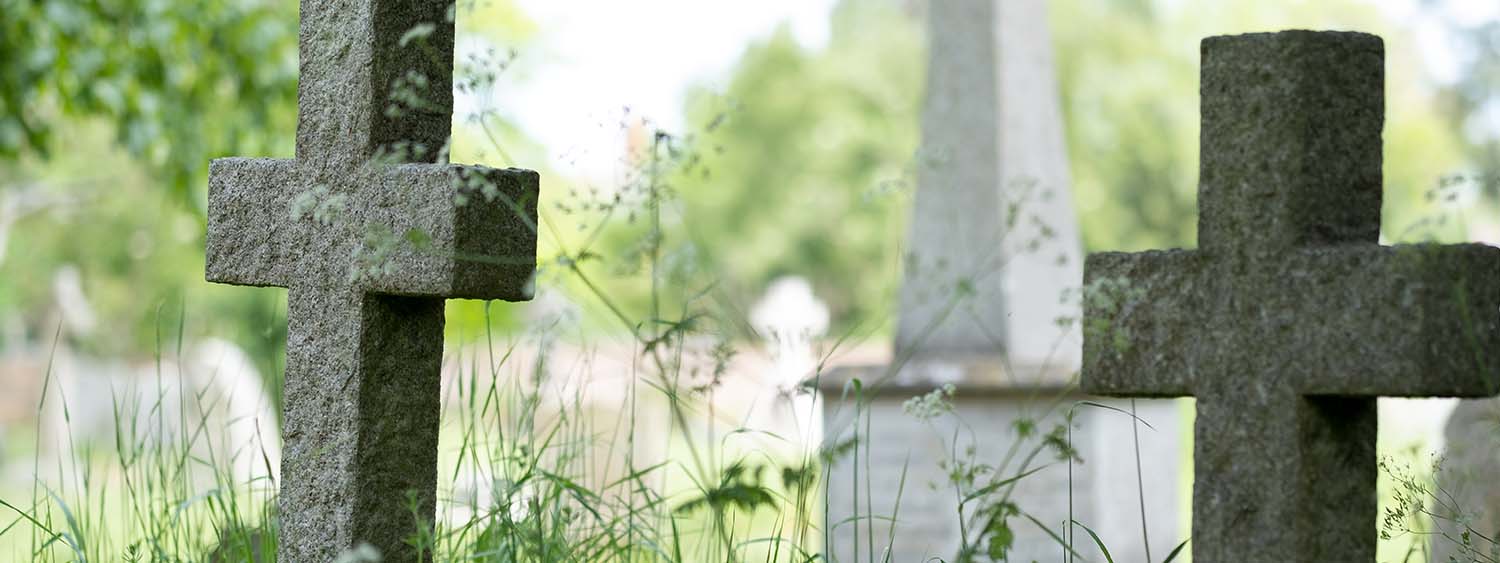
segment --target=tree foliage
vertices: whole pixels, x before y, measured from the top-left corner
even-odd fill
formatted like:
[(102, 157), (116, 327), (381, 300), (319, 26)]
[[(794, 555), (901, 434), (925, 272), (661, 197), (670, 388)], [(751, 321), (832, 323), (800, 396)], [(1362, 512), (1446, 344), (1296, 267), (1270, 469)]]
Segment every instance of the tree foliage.
[[(1448, 115), (1453, 126), (1463, 133), (1463, 140), (1471, 165), (1465, 182), (1476, 186), (1489, 203), (1492, 214), (1500, 212), (1500, 18), (1484, 22), (1462, 21), (1447, 21), (1453, 34), (1452, 41), (1459, 46), (1457, 82), (1443, 86), (1443, 100), (1451, 110)], [(1425, 4), (1435, 7), (1435, 0), (1426, 0)]]
[[(746, 49), (722, 92), (700, 87), (690, 98), (688, 113), (693, 132), (683, 138), (692, 148), (691, 163), (662, 181), (670, 191), (662, 226), (666, 263), (702, 269), (722, 303), (743, 313), (772, 278), (789, 273), (808, 277), (839, 319), (850, 320), (882, 313), (892, 296), (912, 156), (916, 148), (921, 78), (919, 25), (888, 2), (844, 2), (833, 15), (830, 41), (824, 50), (802, 47), (785, 28)], [(635, 242), (650, 236), (628, 226), (617, 231), (615, 253), (637, 257)]]
[(294, 121), (296, 78), (296, 4), (294, 0), (207, 0), (188, 2), (165, 0), (0, 0), (0, 73), (0, 158), (68, 150), (67, 139), (54, 137), (63, 118), (99, 118), (109, 123), (118, 144), (154, 170), (177, 194), (192, 201), (210, 158), (234, 154), (290, 154)]
[[(716, 274), (717, 287), (741, 307), (753, 301), (772, 278), (789, 273), (807, 276), (843, 326), (861, 318), (888, 319), (905, 230), (907, 204), (914, 184), (925, 55), (919, 16), (883, 0), (844, 0), (834, 13), (831, 41), (824, 50), (807, 50), (783, 32), (747, 48), (722, 93), (703, 88), (687, 110), (701, 128), (693, 134), (701, 156), (690, 173), (671, 179), (676, 216), (664, 224), (665, 241), (686, 241), (674, 248)], [(1366, 30), (1384, 36), (1388, 46), (1385, 236), (1392, 241), (1414, 238), (1408, 228), (1435, 212), (1427, 197), (1444, 175), (1461, 168), (1465, 157), (1453, 129), (1436, 107), (1409, 32), (1368, 4), (1351, 0), (1293, 4), (1239, 1), (1208, 6), (1160, 1), (1068, 0), (1049, 3), (1075, 198), (1087, 251), (1194, 246), (1196, 237), (1199, 39), (1210, 35), (1298, 27)], [(1447, 227), (1423, 235), (1452, 239), (1463, 235)]]
[[(249, 349), (268, 375), (274, 375), (285, 340), (283, 291), (206, 284), (203, 280), (203, 206), (208, 161), (223, 156), (292, 156), (295, 139), (298, 17), (296, 0), (0, 0), (0, 145), (0, 323), (24, 342), (0, 342), (0, 347), (47, 341), (59, 326), (57, 274), (76, 271), (82, 295), (97, 317), (94, 331), (62, 330), (72, 345), (99, 355), (141, 357), (174, 345), (178, 315), (185, 315), (186, 341), (208, 335), (229, 338)], [(467, 45), (493, 45), (501, 54), (535, 31), (510, 0), (461, 0), (458, 25)], [(459, 63), (461, 84), (514, 80), (489, 59), (466, 53)], [(449, 329), (471, 338), (487, 320), (483, 303), (452, 301)], [(475, 137), (466, 115), (459, 117), (458, 136)], [(488, 120), (515, 137), (503, 115)], [(465, 152), (458, 161), (485, 161)]]

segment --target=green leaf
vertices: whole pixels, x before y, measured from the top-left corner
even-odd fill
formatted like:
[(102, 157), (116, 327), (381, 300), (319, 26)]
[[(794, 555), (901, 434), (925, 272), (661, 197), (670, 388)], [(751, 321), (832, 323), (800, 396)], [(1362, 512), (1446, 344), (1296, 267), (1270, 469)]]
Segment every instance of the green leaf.
[(430, 235), (421, 229), (412, 228), (405, 233), (405, 239), (416, 248), (421, 249), (426, 249), (430, 247), (432, 239)]
[(1070, 520), (1073, 524), (1083, 528), (1091, 537), (1106, 559), (1107, 563), (1115, 563), (1109, 551), (1105, 545), (1095, 532), (1087, 526), (1076, 520)]
[(1163, 561), (1163, 563), (1171, 563), (1180, 554), (1190, 541), (1188, 538), (1176, 546)]
[(985, 532), (987, 543), (987, 554), (991, 559), (999, 561), (1005, 559), (1014, 542), (1014, 534), (1005, 517), (1007, 511), (1001, 510), (991, 518)]
[(1013, 476), (1002, 480), (993, 482), (965, 496), (962, 502), (967, 502), (990, 493), (1000, 488), (1022, 479), (1046, 468), (1051, 465), (1044, 465)]

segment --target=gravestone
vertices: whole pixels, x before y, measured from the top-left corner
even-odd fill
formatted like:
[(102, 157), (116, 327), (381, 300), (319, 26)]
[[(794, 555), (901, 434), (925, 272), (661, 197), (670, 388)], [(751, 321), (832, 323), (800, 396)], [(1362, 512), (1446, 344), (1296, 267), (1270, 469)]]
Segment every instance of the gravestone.
[(772, 365), (766, 378), (767, 382), (783, 388), (795, 386), (815, 370), (818, 359), (813, 343), (826, 334), (831, 315), (825, 303), (816, 298), (810, 281), (798, 276), (784, 276), (774, 280), (768, 285), (762, 298), (752, 307), (749, 317), (751, 325), (762, 338)]
[(1119, 396), (1196, 396), (1192, 549), (1194, 561), (1373, 561), (1376, 547), (1376, 398), (1383, 396), (1488, 396), (1500, 371), (1500, 322), (1500, 249), (1476, 245), (1380, 246), (1384, 54), (1380, 38), (1362, 33), (1289, 32), (1208, 38), (1202, 44), (1199, 250), (1091, 254), (1086, 265), (1087, 286), (1096, 293), (1085, 304), (1086, 324), (1103, 328), (1085, 333), (1082, 385), (1086, 391)]
[(299, 114), (295, 160), (228, 158), (211, 165), (206, 268), (209, 282), (288, 288), (288, 346), (286, 363), (279, 562), (332, 562), (343, 550), (368, 543), (390, 561), (410, 561), (417, 556), (402, 540), (432, 525), (434, 509), (445, 298), (527, 300), (535, 261), (536, 172), (442, 164), (451, 125), (454, 26), (450, 1), (301, 0)]
[(1493, 548), (1500, 547), (1500, 494), (1500, 486), (1496, 485), (1497, 469), (1500, 465), (1500, 410), (1494, 400), (1471, 400), (1460, 402), (1450, 415), (1444, 433), (1446, 444), (1434, 482), (1437, 488), (1431, 501), (1432, 525), (1435, 532), (1430, 538), (1430, 561), (1436, 563), (1458, 562), (1465, 563), (1490, 561)]
[[(1044, 0), (963, 0), (927, 3), (930, 52), (917, 188), (910, 223), (893, 358), (884, 365), (845, 366), (821, 375), (826, 445), (843, 443), (857, 434), (871, 438), (858, 446), (859, 459), (843, 456), (830, 469), (828, 552), (832, 561), (879, 559), (889, 543), (894, 561), (952, 560), (961, 544), (957, 499), (938, 460), (961, 458), (972, 444), (975, 461), (999, 467), (1003, 477), (1022, 471), (1020, 455), (1001, 467), (1013, 445), (1024, 454), (1041, 442), (1041, 433), (1020, 439), (1014, 427), (1029, 420), (1045, 431), (1062, 421), (1063, 410), (1080, 398), (1074, 383), (1081, 343), (1075, 327), (1057, 323), (1058, 317), (1077, 318), (1078, 307), (1061, 299), (1081, 284), (1082, 263)], [(1063, 548), (1053, 536), (1070, 514), (1099, 532), (1118, 560), (1145, 560), (1134, 433), (1138, 429), (1153, 553), (1166, 553), (1179, 539), (1177, 406), (1171, 401), (1140, 401), (1135, 412), (1156, 429), (1134, 428), (1123, 414), (1087, 409), (1079, 412), (1073, 443), (1086, 462), (1072, 470), (1047, 451), (1025, 469), (1041, 469), (1020, 481), (1012, 499), (1048, 527), (1044, 530), (1018, 515), (1009, 521), (1016, 538), (1011, 560), (1057, 560)], [(903, 412), (904, 401), (952, 383), (956, 416), (922, 421)], [(854, 401), (848, 393), (855, 378), (865, 386), (869, 424), (854, 424)], [(899, 500), (893, 542), (889, 519)], [(1103, 559), (1091, 546), (1078, 548), (1091, 558)], [(1111, 404), (1129, 412), (1129, 401)]]

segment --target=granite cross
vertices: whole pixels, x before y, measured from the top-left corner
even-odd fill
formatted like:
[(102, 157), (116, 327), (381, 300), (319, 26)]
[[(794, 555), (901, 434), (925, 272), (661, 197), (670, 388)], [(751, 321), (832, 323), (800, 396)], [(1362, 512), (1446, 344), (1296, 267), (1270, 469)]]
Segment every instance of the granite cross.
[(226, 284), (288, 287), (288, 341), (285, 384), (279, 562), (332, 562), (342, 550), (367, 542), (382, 552), (386, 561), (411, 561), (417, 554), (404, 540), (433, 523), (445, 298), (528, 300), (535, 262), (537, 173), (443, 164), (451, 125), (454, 26), (451, 0), (301, 0), (299, 113), (295, 160), (220, 158), (210, 168), (206, 278)]
[(1358, 33), (1289, 32), (1208, 38), (1202, 44), (1199, 250), (1091, 254), (1086, 263), (1086, 327), (1082, 388), (1089, 393), (1129, 396), (1196, 396), (1192, 550), (1194, 562), (1374, 561), (1376, 541), (1376, 398), (1380, 396), (1483, 396), (1495, 393), (1500, 362), (1500, 249), (1476, 245), (1380, 246), (1384, 49), (1380, 38)]

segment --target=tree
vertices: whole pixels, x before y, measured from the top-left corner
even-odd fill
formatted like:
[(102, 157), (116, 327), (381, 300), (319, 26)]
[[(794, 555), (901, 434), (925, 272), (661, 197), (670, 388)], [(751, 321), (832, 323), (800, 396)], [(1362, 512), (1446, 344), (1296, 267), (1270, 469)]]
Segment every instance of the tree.
[[(686, 111), (699, 128), (674, 140), (674, 147), (688, 147), (690, 167), (665, 179), (669, 191), (662, 222), (663, 255), (702, 270), (721, 303), (742, 310), (772, 278), (789, 272), (809, 277), (833, 311), (837, 326), (889, 318), (917, 153), (924, 56), (920, 27), (897, 1), (844, 0), (833, 13), (831, 41), (823, 51), (805, 50), (784, 31), (746, 49), (723, 93), (701, 88)], [(1372, 6), (1350, 0), (1290, 4), (1241, 1), (1204, 6), (1168, 1), (1067, 0), (1049, 3), (1076, 201), (1087, 250), (1132, 250), (1195, 245), (1196, 230), (1198, 40), (1209, 35), (1291, 27), (1362, 29), (1385, 36), (1389, 61), (1385, 222), (1388, 239), (1410, 238), (1405, 228), (1433, 212), (1424, 196), (1463, 161), (1453, 128), (1441, 117), (1425, 87), (1410, 37)], [(615, 229), (610, 254), (626, 265), (642, 258), (637, 241), (653, 240), (640, 224)]]
[[(1481, 197), (1488, 199), (1491, 216), (1500, 211), (1500, 18), (1483, 22), (1461, 21), (1449, 17), (1446, 25), (1450, 41), (1458, 47), (1459, 67), (1456, 82), (1443, 86), (1442, 99), (1450, 110), (1447, 115), (1453, 126), (1463, 133), (1462, 139), (1469, 162), (1468, 173), (1456, 175), (1459, 183), (1478, 188)], [(1437, 8), (1436, 0), (1425, 0), (1424, 5)]]
[(99, 118), (109, 123), (117, 143), (154, 171), (182, 199), (196, 203), (209, 158), (234, 154), (290, 154), (294, 121), (297, 49), (294, 0), (213, 0), (189, 2), (153, 0), (0, 0), (0, 60), (8, 61), (0, 71), (0, 157), (15, 157), (27, 153), (47, 155), (55, 151), (57, 125), (66, 118)]
[[(807, 276), (838, 318), (848, 322), (884, 313), (892, 297), (907, 194), (912, 176), (909, 165), (916, 147), (921, 81), (919, 26), (886, 1), (841, 3), (832, 16), (832, 33), (826, 50), (812, 51), (800, 45), (785, 28), (747, 48), (723, 92), (698, 87), (689, 97), (688, 117), (694, 129), (661, 145), (655, 157), (681, 166), (659, 179), (663, 201), (661, 251), (672, 276), (697, 271), (699, 285), (739, 319), (769, 281), (783, 273)], [(606, 255), (615, 260), (614, 271), (636, 272), (646, 256), (640, 244), (653, 242), (648, 203), (612, 228)], [(642, 168), (651, 169), (651, 155), (636, 159)], [(634, 303), (643, 303), (638, 286)]]
[[(73, 344), (97, 354), (138, 357), (174, 347), (178, 314), (185, 315), (189, 339), (206, 334), (230, 338), (251, 350), (266, 374), (274, 374), (286, 338), (282, 290), (225, 290), (203, 282), (203, 216), (208, 162), (227, 155), (291, 157), (295, 143), (298, 21), (296, 0), (0, 0), (0, 99), (0, 233), (0, 304), (0, 321), (20, 325), (27, 340), (46, 342), (55, 330), (53, 273), (65, 267), (79, 272), (83, 291), (100, 317), (93, 335), (77, 335)], [(509, 0), (481, 2), (461, 0), (458, 25), (465, 39), (507, 47), (524, 41), (533, 27)], [(514, 81), (511, 75), (497, 76), (499, 60), (462, 58), (458, 82), (472, 86), (478, 80)], [(454, 302), (457, 320), (449, 327), (472, 337), (484, 321), (483, 304)], [(456, 127), (455, 160), (475, 162), (472, 128)], [(488, 119), (510, 141), (523, 142), (500, 115)], [(11, 213), (8, 201), (37, 201)]]

